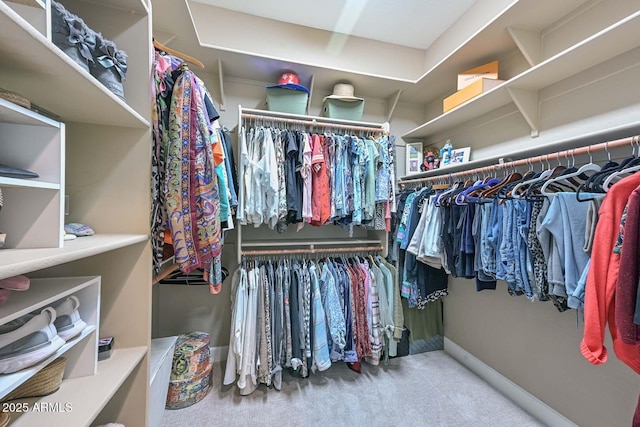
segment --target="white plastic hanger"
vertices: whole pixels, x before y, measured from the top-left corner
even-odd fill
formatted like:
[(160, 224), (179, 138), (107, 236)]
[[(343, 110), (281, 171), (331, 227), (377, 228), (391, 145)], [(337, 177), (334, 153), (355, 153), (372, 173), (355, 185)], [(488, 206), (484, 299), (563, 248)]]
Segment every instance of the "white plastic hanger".
[[(614, 180), (617, 182), (619, 178), (622, 178), (622, 175), (626, 174), (633, 173), (640, 171), (640, 165), (636, 165), (628, 168), (623, 169), (619, 171), (614, 172), (607, 177), (602, 185), (602, 189), (606, 192), (609, 192), (610, 186), (614, 184)], [(634, 153), (635, 151), (635, 145), (638, 141), (638, 137), (634, 137), (632, 140), (632, 144), (634, 147)], [(640, 142), (639, 147), (640, 149)]]
[[(596, 172), (601, 170), (601, 166), (593, 163), (592, 155), (591, 155), (589, 146), (587, 150), (589, 156), (590, 162), (582, 166), (575, 172), (564, 175), (561, 175), (550, 179), (541, 187), (540, 191), (542, 195), (550, 197), (554, 196), (556, 193), (549, 189), (548, 187), (554, 183), (558, 183), (566, 180), (570, 178), (577, 177), (587, 172)], [(572, 152), (572, 157), (575, 164), (575, 159)]]
[[(546, 159), (548, 169), (543, 171), (539, 177), (530, 179), (519, 183), (511, 190), (511, 194), (514, 199), (521, 199), (521, 196), (519, 192), (518, 193), (519, 189), (525, 186), (529, 186), (529, 185), (546, 179), (550, 175), (552, 174), (553, 170), (550, 165), (548, 159), (548, 155), (545, 155), (545, 161)], [(541, 159), (540, 161), (544, 167), (544, 162), (543, 164)]]

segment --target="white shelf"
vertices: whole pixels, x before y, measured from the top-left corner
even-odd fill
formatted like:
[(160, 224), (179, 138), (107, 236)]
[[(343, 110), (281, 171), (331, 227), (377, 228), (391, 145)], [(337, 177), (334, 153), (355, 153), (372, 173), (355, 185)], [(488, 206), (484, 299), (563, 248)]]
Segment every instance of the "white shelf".
[(42, 0), (6, 0), (12, 3), (20, 4), (28, 6), (45, 10), (46, 6), (44, 1)]
[(457, 74), (462, 71), (502, 57), (515, 48), (514, 41), (507, 31), (509, 27), (525, 28), (531, 31), (540, 31), (571, 11), (587, 2), (583, 0), (547, 0), (525, 1), (520, 0), (512, 2), (501, 14), (481, 28), (473, 35), (462, 43), (442, 60), (435, 64), (421, 77), (417, 81), (415, 86), (410, 90), (403, 93), (402, 100), (412, 102), (422, 102), (432, 100), (441, 95), (443, 88), (456, 86)]
[[(68, 379), (63, 381), (58, 391), (39, 400), (39, 404), (71, 403), (72, 409), (68, 412), (39, 412), (31, 411), (20, 416), (11, 425), (15, 427), (23, 426), (27, 427), (40, 426), (85, 426), (90, 425), (147, 353), (148, 348), (144, 346), (114, 350), (110, 358), (98, 363), (98, 370), (96, 375)], [(144, 412), (144, 407), (139, 409)]]
[(637, 35), (640, 31), (640, 10), (577, 44), (540, 63), (497, 87), (467, 102), (444, 114), (433, 119), (403, 135), (403, 139), (410, 140), (425, 138), (453, 128), (481, 115), (494, 110), (513, 101), (508, 89), (521, 89), (534, 92), (574, 75), (632, 49), (640, 45)]
[[(150, 122), (111, 92), (77, 64), (3, 2), (0, 2), (0, 25), (3, 35), (0, 39), (0, 54), (3, 58), (2, 77), (6, 85), (39, 106), (56, 113), (63, 121), (110, 125), (139, 128), (149, 128)], [(115, 6), (126, 2), (113, 0)], [(98, 106), (100, 108), (87, 108), (88, 104)], [(139, 0), (132, 3), (145, 7)]]
[(5, 123), (10, 123), (26, 125), (43, 126), (50, 126), (56, 128), (60, 128), (60, 123), (42, 115), (6, 100), (0, 97), (0, 122)]
[(65, 354), (72, 348), (94, 332), (97, 328), (93, 325), (89, 325), (75, 338), (69, 341), (51, 356), (37, 364), (9, 375), (0, 375), (0, 399), (4, 398), (7, 395), (57, 358)]
[(0, 250), (0, 279), (30, 272), (85, 258), (128, 246), (148, 241), (148, 235), (132, 234), (97, 234), (89, 237), (81, 237), (72, 241), (64, 241), (64, 248), (26, 249), (8, 249)]
[(60, 190), (61, 187), (60, 184), (38, 181), (24, 179), (20, 179), (4, 177), (0, 177), (0, 187), (28, 188), (34, 188), (54, 190)]
[(144, 0), (101, 0), (100, 3), (101, 5), (113, 7), (118, 9), (127, 10), (133, 12), (139, 13), (148, 14), (149, 10)]
[(474, 118), (512, 102), (511, 97), (506, 89), (508, 82), (502, 84), (470, 101), (455, 108), (431, 120), (403, 135), (402, 138), (406, 140), (413, 140), (430, 136), (462, 124)]
[(16, 291), (11, 293), (10, 297), (5, 303), (0, 306), (0, 325), (4, 324), (33, 311), (38, 308), (47, 306), (65, 297), (73, 294), (99, 280), (97, 277), (85, 276), (78, 277), (42, 278), (35, 278), (30, 280), (30, 288), (26, 291)]
[(640, 10), (571, 47), (542, 62), (508, 81), (508, 86), (517, 88), (537, 90), (562, 80), (626, 52), (640, 45), (640, 40), (636, 37), (640, 32)]

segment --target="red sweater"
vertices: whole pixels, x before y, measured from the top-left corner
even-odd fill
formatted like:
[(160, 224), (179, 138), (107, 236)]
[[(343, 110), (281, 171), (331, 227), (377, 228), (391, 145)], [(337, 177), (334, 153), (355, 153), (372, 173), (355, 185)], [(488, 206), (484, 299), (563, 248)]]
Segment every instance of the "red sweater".
[(620, 260), (619, 273), (615, 295), (616, 327), (623, 342), (627, 344), (638, 344), (640, 340), (640, 328), (634, 322), (636, 299), (640, 277), (640, 263), (638, 262), (640, 253), (640, 186), (633, 191), (629, 197), (622, 249)]
[(604, 345), (605, 329), (607, 322), (613, 340), (614, 350), (619, 359), (640, 375), (640, 346), (626, 344), (622, 341), (616, 328), (614, 304), (615, 292), (619, 269), (620, 257), (613, 253), (613, 248), (618, 235), (621, 217), (628, 198), (634, 189), (640, 185), (640, 172), (622, 180), (615, 184), (608, 192), (599, 211), (599, 219), (595, 234), (590, 267), (587, 279), (585, 294), (585, 323), (581, 351), (584, 357), (593, 364), (601, 364), (607, 362), (607, 350)]

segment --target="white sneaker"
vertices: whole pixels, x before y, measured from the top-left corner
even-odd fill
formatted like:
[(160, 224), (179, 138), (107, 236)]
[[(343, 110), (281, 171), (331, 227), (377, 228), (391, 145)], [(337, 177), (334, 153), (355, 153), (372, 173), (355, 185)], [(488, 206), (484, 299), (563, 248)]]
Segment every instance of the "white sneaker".
[(54, 322), (56, 318), (56, 312), (48, 306), (38, 315), (26, 317), (22, 320), (17, 319), (9, 325), (0, 326), (0, 373), (12, 373), (33, 365), (49, 357), (65, 344), (64, 340), (58, 336)]
[(87, 325), (80, 317), (78, 310), (80, 304), (78, 298), (75, 296), (70, 296), (64, 301), (53, 307), (56, 313), (56, 318), (54, 324), (57, 330), (58, 334), (63, 340), (68, 341), (82, 332)]

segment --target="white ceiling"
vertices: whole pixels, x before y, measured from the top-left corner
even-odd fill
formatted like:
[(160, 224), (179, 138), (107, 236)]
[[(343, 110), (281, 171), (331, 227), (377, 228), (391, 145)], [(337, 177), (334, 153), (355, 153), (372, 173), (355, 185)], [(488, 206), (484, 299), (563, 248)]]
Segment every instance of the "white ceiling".
[(474, 4), (476, 0), (308, 0), (261, 0), (257, 1), (237, 0), (193, 0), (200, 3), (207, 4), (261, 17), (333, 32), (341, 33), (425, 50), (454, 22), (470, 7)]

